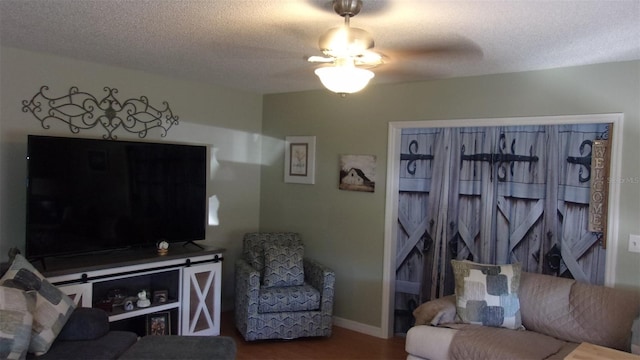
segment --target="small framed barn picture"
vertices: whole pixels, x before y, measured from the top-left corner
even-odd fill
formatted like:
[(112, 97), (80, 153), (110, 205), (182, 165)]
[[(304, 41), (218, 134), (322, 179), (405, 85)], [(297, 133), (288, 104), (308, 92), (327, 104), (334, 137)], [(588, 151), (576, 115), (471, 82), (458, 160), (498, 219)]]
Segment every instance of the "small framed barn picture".
[(287, 136), (285, 139), (285, 156), (284, 181), (288, 183), (315, 184), (315, 158), (316, 136)]
[(346, 190), (368, 192), (375, 192), (376, 155), (341, 155), (340, 160), (340, 170), (339, 189)]

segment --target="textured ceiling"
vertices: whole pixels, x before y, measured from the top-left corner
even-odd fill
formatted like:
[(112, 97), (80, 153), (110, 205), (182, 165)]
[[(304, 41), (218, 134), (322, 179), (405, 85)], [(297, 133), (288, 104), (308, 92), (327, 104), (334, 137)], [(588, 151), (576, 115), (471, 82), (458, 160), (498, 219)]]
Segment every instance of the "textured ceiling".
[[(343, 19), (332, 11), (331, 0), (0, 0), (0, 44), (204, 82), (259, 93), (279, 93), (323, 88), (313, 71), (316, 66), (303, 60), (309, 55), (321, 55), (317, 47), (318, 37), (328, 29), (342, 24)], [(387, 63), (372, 70), (377, 74), (371, 84), (401, 82), (511, 72), (640, 59), (640, 0), (626, 1), (440, 1), (418, 0), (364, 0), (362, 12), (351, 20), (351, 26), (365, 29), (374, 36), (377, 51), (387, 55)]]

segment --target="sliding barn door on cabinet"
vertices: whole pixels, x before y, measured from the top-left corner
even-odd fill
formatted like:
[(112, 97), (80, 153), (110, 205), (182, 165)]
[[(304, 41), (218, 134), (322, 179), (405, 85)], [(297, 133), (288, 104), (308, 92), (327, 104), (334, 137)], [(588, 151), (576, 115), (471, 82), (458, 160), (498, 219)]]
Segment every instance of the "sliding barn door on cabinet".
[(181, 318), (182, 320), (181, 335), (209, 335), (216, 336), (220, 334), (221, 268), (221, 262), (190, 266), (183, 269), (182, 299), (182, 311)]

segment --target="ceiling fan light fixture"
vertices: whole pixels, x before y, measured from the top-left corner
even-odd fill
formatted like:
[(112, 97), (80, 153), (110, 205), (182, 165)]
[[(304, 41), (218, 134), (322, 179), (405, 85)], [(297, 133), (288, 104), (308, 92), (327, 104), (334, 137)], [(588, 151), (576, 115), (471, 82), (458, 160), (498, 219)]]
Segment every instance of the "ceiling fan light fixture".
[(365, 65), (365, 61), (374, 60), (374, 66), (381, 63), (381, 56), (376, 59), (366, 52), (375, 46), (372, 36), (366, 31), (362, 29), (350, 27), (350, 18), (358, 14), (362, 7), (362, 0), (333, 0), (334, 11), (344, 18), (344, 26), (330, 29), (319, 38), (319, 48), (328, 58), (311, 57), (307, 60), (314, 62), (324, 62), (333, 61), (333, 66), (320, 67), (314, 71), (321, 82), (327, 89), (344, 97), (348, 94), (358, 92), (365, 88), (375, 75), (372, 71), (355, 66), (357, 65)]
[(355, 93), (360, 91), (366, 87), (371, 79), (375, 76), (373, 72), (369, 70), (358, 68), (354, 66), (333, 66), (329, 67), (322, 67), (315, 70), (315, 74), (318, 76), (321, 82), (327, 89), (344, 97), (347, 94)]

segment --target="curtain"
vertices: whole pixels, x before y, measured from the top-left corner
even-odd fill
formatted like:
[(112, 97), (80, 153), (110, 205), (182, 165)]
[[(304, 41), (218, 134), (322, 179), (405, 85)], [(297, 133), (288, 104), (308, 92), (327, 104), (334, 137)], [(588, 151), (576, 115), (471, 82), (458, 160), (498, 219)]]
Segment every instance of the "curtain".
[(603, 234), (588, 231), (591, 160), (591, 143), (597, 139), (608, 139), (610, 124), (573, 124), (544, 126), (513, 126), (405, 129), (402, 133), (396, 268), (396, 332), (402, 332), (410, 325), (412, 308), (425, 301), (453, 293), (454, 285), (450, 259), (464, 259), (493, 264), (521, 263), (524, 271), (568, 277), (595, 284), (603, 284), (605, 251), (600, 245)]

